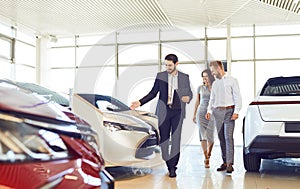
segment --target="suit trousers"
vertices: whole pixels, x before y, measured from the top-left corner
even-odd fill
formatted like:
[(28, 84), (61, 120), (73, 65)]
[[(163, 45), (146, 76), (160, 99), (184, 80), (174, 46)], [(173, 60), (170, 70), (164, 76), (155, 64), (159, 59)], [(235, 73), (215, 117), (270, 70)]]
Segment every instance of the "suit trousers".
[(167, 163), (168, 170), (175, 169), (178, 163), (180, 155), (180, 154), (181, 133), (182, 129), (183, 118), (180, 108), (179, 110), (175, 109), (174, 110), (168, 107), (167, 106), (166, 118), (165, 116), (164, 120), (158, 121), (162, 124), (159, 125), (160, 138), (161, 136), (160, 144), (162, 155), (163, 160)]
[(233, 134), (235, 125), (235, 121), (231, 120), (234, 110), (233, 108), (229, 109), (220, 109), (216, 108), (214, 109), (213, 110), (213, 114), (215, 121), (215, 125), (218, 133), (218, 137), (220, 142), (223, 163), (229, 164), (233, 164), (234, 162), (234, 143)]

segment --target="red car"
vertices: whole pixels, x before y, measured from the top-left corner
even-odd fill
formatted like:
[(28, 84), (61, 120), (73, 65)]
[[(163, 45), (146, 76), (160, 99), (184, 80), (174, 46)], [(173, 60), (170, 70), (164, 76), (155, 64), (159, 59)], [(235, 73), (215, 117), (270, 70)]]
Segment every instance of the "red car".
[(78, 123), (70, 118), (58, 108), (55, 103), (46, 99), (23, 90), (13, 85), (4, 82), (0, 82), (0, 188), (82, 188), (114, 188), (114, 182), (112, 177), (105, 171), (103, 158), (98, 151), (97, 142), (97, 136), (90, 126), (86, 124), (82, 121)]

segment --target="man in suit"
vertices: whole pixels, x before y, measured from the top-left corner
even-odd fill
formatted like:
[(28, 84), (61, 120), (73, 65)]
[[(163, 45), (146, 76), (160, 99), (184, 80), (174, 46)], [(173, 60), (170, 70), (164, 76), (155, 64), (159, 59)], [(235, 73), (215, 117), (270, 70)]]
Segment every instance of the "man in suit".
[[(176, 170), (180, 155), (180, 147), (182, 124), (185, 117), (186, 111), (186, 103), (189, 103), (191, 100), (193, 95), (190, 86), (189, 75), (181, 72), (176, 69), (178, 65), (178, 57), (174, 54), (170, 54), (165, 57), (165, 61), (166, 71), (160, 72), (157, 75), (153, 87), (149, 93), (138, 101), (132, 102), (131, 109), (134, 109), (145, 104), (157, 96), (159, 92), (159, 98), (158, 103), (156, 109), (156, 114), (158, 117), (159, 130), (161, 139), (160, 144), (162, 152), (162, 157), (166, 164), (168, 168), (169, 173), (169, 177), (176, 177)], [(169, 152), (169, 141), (171, 137), (171, 149)]]

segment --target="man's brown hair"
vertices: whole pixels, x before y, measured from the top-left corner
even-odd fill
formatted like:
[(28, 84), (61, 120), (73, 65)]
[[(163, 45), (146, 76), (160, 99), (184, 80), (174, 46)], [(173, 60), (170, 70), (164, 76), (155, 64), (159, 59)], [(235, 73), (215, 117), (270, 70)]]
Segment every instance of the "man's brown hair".
[(222, 62), (218, 60), (214, 61), (211, 61), (209, 65), (210, 66), (219, 67), (224, 70), (224, 67)]

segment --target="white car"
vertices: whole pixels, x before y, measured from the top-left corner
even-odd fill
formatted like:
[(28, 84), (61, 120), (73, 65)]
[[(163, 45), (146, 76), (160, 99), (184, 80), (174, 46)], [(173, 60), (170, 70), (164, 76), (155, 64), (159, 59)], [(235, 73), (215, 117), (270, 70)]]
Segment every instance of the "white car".
[(296, 76), (294, 77), (277, 77), (268, 79), (267, 81), (253, 102), (251, 102), (248, 108), (244, 119), (243, 130), (244, 149), (243, 150), (244, 166), (247, 171), (259, 171), (261, 163), (261, 159), (290, 158), (300, 158), (300, 146), (299, 148), (300, 140), (300, 76)]
[(150, 113), (132, 110), (127, 106), (113, 97), (94, 94), (74, 94), (72, 98), (72, 111), (81, 117), (91, 125), (97, 132), (101, 138), (100, 145), (100, 151), (103, 156), (107, 166), (126, 166), (153, 158), (155, 155), (156, 149), (159, 143), (158, 122), (156, 116)]

